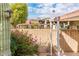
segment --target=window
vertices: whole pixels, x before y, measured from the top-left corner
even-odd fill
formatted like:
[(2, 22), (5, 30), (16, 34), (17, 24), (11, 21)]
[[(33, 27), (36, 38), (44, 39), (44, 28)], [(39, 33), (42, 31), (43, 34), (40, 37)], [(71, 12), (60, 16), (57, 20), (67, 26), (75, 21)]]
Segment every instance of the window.
[(69, 29), (69, 25), (68, 22), (64, 22), (60, 23), (60, 29)]
[(79, 29), (79, 25), (77, 25), (77, 29)]

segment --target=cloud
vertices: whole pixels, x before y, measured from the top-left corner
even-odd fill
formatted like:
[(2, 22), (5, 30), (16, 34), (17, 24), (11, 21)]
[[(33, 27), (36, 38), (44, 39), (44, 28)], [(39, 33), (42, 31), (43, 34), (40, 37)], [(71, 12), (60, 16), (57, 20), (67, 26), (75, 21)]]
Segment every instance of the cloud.
[[(60, 16), (66, 13), (79, 9), (79, 5), (78, 7), (79, 4), (78, 3), (76, 7), (76, 4), (70, 3), (60, 3), (56, 4), (56, 8), (53, 8), (53, 5), (56, 3), (51, 4), (47, 3), (42, 3), (40, 4), (38, 3), (37, 7), (31, 6), (28, 7), (29, 11), (29, 16), (33, 15), (32, 14), (37, 16), (35, 17), (47, 17)], [(54, 13), (51, 11), (55, 10), (57, 12)]]
[(45, 6), (41, 3), (36, 7), (41, 8)]

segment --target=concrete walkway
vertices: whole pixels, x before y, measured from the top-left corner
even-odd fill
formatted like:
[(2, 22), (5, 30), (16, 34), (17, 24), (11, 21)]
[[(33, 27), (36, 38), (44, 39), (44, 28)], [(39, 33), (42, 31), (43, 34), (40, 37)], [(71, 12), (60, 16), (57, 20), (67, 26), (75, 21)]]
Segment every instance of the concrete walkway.
[(79, 53), (72, 53), (68, 52), (70, 53), (65, 53), (66, 56), (79, 56)]
[[(60, 56), (79, 56), (79, 53), (75, 53), (67, 52), (68, 53), (63, 53), (65, 54)], [(49, 53), (40, 53), (39, 57), (40, 56), (50, 56)], [(55, 56), (57, 55), (52, 55)]]

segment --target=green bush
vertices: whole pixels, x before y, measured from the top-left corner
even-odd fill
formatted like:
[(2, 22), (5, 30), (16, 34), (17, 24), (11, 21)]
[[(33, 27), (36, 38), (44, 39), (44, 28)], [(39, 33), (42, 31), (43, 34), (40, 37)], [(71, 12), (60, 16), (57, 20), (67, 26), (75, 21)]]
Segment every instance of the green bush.
[(31, 33), (29, 37), (26, 32), (25, 35), (23, 32), (19, 32), (17, 29), (16, 31), (12, 31), (11, 36), (11, 49), (12, 55), (17, 56), (22, 56), (29, 55), (33, 55), (38, 53), (38, 45), (36, 44), (36, 40), (30, 36), (32, 35)]

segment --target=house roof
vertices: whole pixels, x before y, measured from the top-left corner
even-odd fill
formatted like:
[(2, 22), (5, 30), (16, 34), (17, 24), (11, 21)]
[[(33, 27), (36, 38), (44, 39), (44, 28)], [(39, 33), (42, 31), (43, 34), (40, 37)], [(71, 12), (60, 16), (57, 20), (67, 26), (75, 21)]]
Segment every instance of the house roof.
[(79, 10), (77, 10), (72, 12), (71, 12), (64, 15), (60, 17), (60, 21), (79, 21)]

